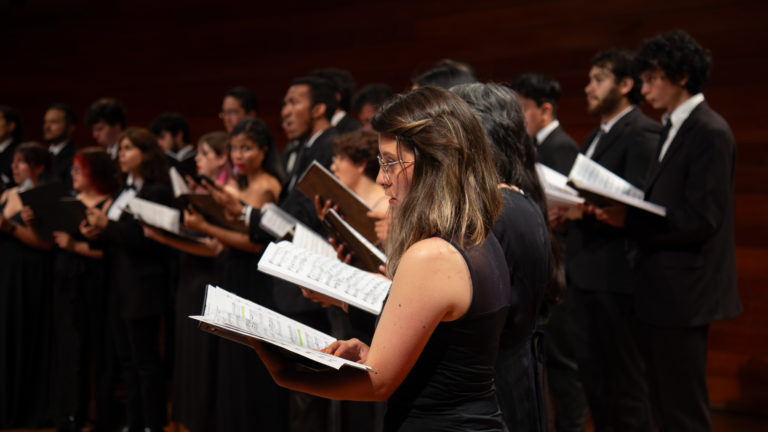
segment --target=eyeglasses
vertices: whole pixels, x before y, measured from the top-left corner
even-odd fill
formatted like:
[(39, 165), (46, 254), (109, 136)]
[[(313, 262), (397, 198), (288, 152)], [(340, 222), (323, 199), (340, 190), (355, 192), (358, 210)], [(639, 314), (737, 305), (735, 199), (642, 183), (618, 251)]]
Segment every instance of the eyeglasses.
[(228, 110), (226, 111), (221, 111), (219, 114), (219, 118), (224, 119), (222, 118), (229, 117), (235, 117), (241, 114), (239, 110)]
[(388, 182), (391, 182), (389, 171), (389, 167), (396, 164), (400, 164), (404, 166), (406, 164), (412, 164), (416, 161), (407, 161), (399, 160), (388, 162), (384, 161), (381, 155), (377, 155), (378, 162), (380, 167), (384, 174)]

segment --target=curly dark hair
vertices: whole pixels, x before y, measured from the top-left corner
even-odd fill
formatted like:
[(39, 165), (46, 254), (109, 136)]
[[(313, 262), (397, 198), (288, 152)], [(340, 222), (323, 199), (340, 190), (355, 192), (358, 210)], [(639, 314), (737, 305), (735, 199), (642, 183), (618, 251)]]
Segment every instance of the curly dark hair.
[(661, 69), (671, 81), (678, 82), (688, 76), (685, 86), (686, 90), (692, 95), (703, 91), (709, 78), (712, 60), (710, 51), (702, 47), (692, 36), (681, 30), (667, 32), (647, 40), (643, 42), (637, 57), (638, 71), (643, 72)]
[(553, 117), (556, 118), (557, 114), (558, 103), (561, 95), (561, 88), (559, 82), (547, 75), (539, 73), (525, 73), (516, 77), (508, 86), (522, 97), (533, 100), (539, 108), (545, 103), (551, 104), (553, 108)]
[(379, 166), (377, 158), (378, 150), (378, 134), (372, 131), (365, 131), (361, 130), (342, 135), (335, 139), (333, 143), (333, 154), (346, 156), (354, 165), (365, 165), (364, 174), (375, 182), (379, 170)]

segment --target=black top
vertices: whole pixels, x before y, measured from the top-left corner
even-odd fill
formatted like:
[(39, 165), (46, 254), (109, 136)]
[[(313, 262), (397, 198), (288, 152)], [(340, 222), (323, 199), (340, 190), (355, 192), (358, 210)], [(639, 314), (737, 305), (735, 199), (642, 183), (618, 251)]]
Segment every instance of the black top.
[(567, 176), (578, 154), (578, 147), (575, 141), (558, 125), (537, 147), (537, 158), (539, 162)]
[(440, 430), (445, 431), (500, 431), (504, 429), (494, 386), (495, 364), (501, 331), (506, 321), (510, 298), (509, 279), (502, 250), (494, 235), (490, 235), (481, 245), (462, 251), (456, 244), (452, 243), (465, 259), (471, 276), (472, 284), (472, 301), (465, 315), (455, 321), (439, 323), (411, 371), (389, 400), (385, 421), (385, 430), (414, 431)]

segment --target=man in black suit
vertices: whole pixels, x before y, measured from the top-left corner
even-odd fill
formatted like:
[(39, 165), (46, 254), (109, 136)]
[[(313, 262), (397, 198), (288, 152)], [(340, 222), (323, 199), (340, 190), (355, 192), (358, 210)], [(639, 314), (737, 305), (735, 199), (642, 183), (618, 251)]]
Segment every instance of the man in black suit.
[(174, 112), (168, 112), (160, 115), (152, 122), (150, 129), (157, 138), (159, 147), (160, 146), (168, 158), (168, 164), (169, 168), (174, 167), (182, 176), (191, 175), (195, 175), (197, 171), (195, 159), (197, 152), (195, 147), (191, 144), (190, 140), (189, 125), (186, 119), (182, 114)]
[[(555, 429), (559, 432), (582, 431), (586, 420), (587, 402), (580, 379), (574, 351), (568, 330), (571, 325), (571, 318), (568, 311), (571, 305), (570, 293), (566, 291), (565, 296), (556, 304), (545, 303), (542, 308), (546, 323), (541, 326), (545, 339), (547, 377), (555, 410)], [(560, 92), (560, 84), (547, 75), (529, 73), (518, 76), (509, 86), (516, 92), (524, 111), (527, 131), (536, 143), (538, 162), (548, 166), (565, 175), (569, 172), (578, 153), (578, 148), (574, 140), (563, 131), (556, 116)], [(565, 247), (564, 224), (556, 209), (551, 209), (548, 217), (560, 249), (552, 252), (561, 256), (566, 255)]]
[(557, 106), (561, 92), (559, 82), (544, 74), (527, 73), (519, 76), (509, 85), (517, 94), (524, 110), (528, 133), (536, 144), (539, 162), (565, 175), (569, 173), (578, 152), (577, 144), (560, 126), (557, 116)]
[(735, 156), (734, 138), (726, 121), (708, 106), (702, 93), (709, 76), (711, 57), (691, 36), (681, 31), (674, 31), (644, 41), (638, 56), (645, 99), (655, 108), (665, 110), (660, 149), (650, 168), (645, 188), (645, 199), (666, 207), (666, 216), (662, 217), (637, 209), (617, 205), (597, 211), (596, 217), (612, 225), (623, 225), (637, 234), (640, 241), (635, 270), (634, 302), (639, 323), (639, 347), (646, 361), (648, 382), (655, 419), (661, 431), (694, 430), (711, 431), (706, 372), (708, 326), (711, 322), (735, 318), (742, 310), (737, 289), (734, 243), (733, 195)]
[[(599, 222), (590, 214), (569, 222), (567, 238), (567, 279), (572, 301), (570, 312), (573, 318), (570, 330), (580, 374), (596, 431), (650, 431), (652, 425), (643, 365), (634, 342), (632, 327), (634, 312), (632, 292), (632, 265), (633, 245), (623, 229), (611, 227)], [(581, 148), (583, 154), (639, 188), (643, 187), (644, 178), (658, 144), (661, 126), (643, 114), (635, 105), (641, 101), (640, 81), (635, 72), (634, 56), (626, 50), (609, 50), (598, 53), (592, 60), (588, 84), (585, 88), (588, 113), (600, 119), (600, 126), (588, 136)]]
[(44, 116), (43, 131), (43, 137), (53, 158), (53, 165), (55, 177), (64, 185), (67, 190), (71, 190), (72, 186), (71, 167), (76, 148), (72, 140), (72, 136), (75, 130), (76, 118), (74, 111), (67, 105), (61, 103), (57, 103), (50, 106), (46, 111)]
[(92, 130), (92, 135), (97, 144), (103, 146), (112, 159), (117, 161), (119, 144), (118, 139), (122, 134), (126, 126), (126, 114), (123, 105), (115, 99), (111, 98), (101, 98), (93, 103), (87, 110), (85, 118), (86, 125)]
[(6, 188), (16, 186), (13, 178), (11, 166), (15, 147), (23, 141), (23, 131), (19, 114), (15, 109), (4, 105), (0, 105), (0, 192)]

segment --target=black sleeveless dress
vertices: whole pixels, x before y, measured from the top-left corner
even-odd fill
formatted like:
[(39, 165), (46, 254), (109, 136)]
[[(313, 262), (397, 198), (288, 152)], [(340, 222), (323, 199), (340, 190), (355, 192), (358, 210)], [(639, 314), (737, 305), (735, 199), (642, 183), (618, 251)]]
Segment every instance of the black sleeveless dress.
[(500, 409), (497, 402), (494, 382), (496, 357), (499, 345), (499, 339), (507, 317), (510, 297), (509, 277), (503, 252), (495, 236), (491, 235), (482, 244), (465, 250), (460, 249), (457, 244), (450, 242), (464, 257), (470, 272), (472, 283), (472, 301), (466, 314), (456, 321), (439, 323), (413, 368), (388, 402), (384, 430), (391, 431), (505, 431)]

